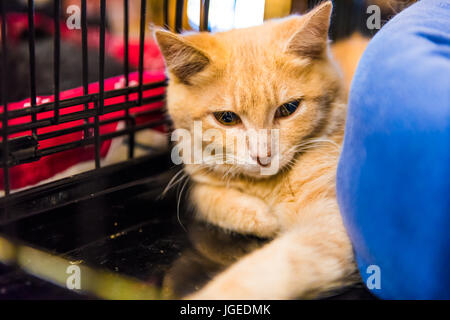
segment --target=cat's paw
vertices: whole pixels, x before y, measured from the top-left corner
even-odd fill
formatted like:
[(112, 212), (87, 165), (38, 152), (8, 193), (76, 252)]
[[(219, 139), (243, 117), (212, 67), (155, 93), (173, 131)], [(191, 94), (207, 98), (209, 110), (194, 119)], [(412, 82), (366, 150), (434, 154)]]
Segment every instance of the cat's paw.
[(244, 213), (246, 216), (242, 223), (244, 224), (243, 229), (247, 229), (251, 233), (259, 237), (266, 238), (274, 238), (278, 234), (279, 230), (279, 222), (277, 216), (274, 215), (268, 207), (265, 206), (261, 207), (247, 207)]
[(276, 236), (279, 231), (279, 222), (277, 216), (273, 214), (269, 206), (262, 199), (247, 195), (234, 189), (219, 188), (207, 185), (196, 185), (191, 192), (191, 197), (197, 208), (197, 218), (220, 227), (226, 230), (232, 231), (244, 234), (250, 234), (265, 238), (272, 238)]
[[(222, 227), (241, 233), (255, 235), (264, 238), (272, 238), (276, 236), (280, 230), (278, 218), (272, 211), (270, 207), (260, 199), (252, 197), (242, 197), (240, 201), (236, 201), (234, 204), (230, 204), (230, 219), (221, 221), (223, 223)], [(230, 223), (228, 227), (225, 223)]]

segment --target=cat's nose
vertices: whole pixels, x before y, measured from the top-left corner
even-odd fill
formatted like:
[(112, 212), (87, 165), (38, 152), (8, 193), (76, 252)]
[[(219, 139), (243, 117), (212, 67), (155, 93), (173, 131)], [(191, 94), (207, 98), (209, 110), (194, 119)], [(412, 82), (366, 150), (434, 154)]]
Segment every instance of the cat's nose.
[(257, 162), (260, 166), (265, 167), (269, 166), (271, 162), (271, 158), (270, 155), (267, 157), (263, 157), (257, 156)]

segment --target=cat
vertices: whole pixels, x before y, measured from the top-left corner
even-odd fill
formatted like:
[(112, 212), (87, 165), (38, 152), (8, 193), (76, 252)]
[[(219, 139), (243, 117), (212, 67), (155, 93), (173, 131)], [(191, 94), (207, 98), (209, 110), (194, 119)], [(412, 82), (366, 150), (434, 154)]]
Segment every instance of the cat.
[[(305, 15), (267, 21), (263, 25), (213, 34), (201, 33), (177, 35), (165, 30), (155, 30), (154, 34), (165, 59), (169, 77), (167, 92), (167, 107), (175, 128), (194, 131), (194, 121), (201, 121), (203, 130), (214, 129), (226, 135), (231, 132), (243, 134), (253, 129), (279, 129), (278, 152), (266, 141), (265, 148), (255, 148), (250, 139), (245, 140), (250, 149), (250, 158), (243, 163), (212, 162), (192, 163), (185, 160), (184, 169), (192, 181), (190, 197), (199, 219), (233, 232), (273, 239), (262, 247), (248, 254), (186, 299), (278, 299), (313, 298), (351, 282), (356, 270), (351, 244), (342, 222), (335, 194), (335, 174), (344, 131), (346, 111), (346, 93), (342, 78), (329, 53), (328, 34), (332, 4), (329, 0), (321, 4)], [(279, 165), (272, 173), (263, 175), (259, 172), (278, 157)], [(217, 150), (225, 150), (225, 157), (236, 157), (227, 145), (217, 139)], [(203, 149), (207, 146), (204, 141), (193, 141)], [(212, 154), (216, 158), (224, 155)]]

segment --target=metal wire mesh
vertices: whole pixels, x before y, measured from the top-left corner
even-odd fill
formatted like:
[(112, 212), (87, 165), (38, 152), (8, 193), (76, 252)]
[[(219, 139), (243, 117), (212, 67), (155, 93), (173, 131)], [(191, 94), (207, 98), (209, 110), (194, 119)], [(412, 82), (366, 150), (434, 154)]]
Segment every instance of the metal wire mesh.
[[(0, 130), (1, 144), (1, 158), (3, 171), (4, 197), (0, 199), (0, 210), (6, 210), (10, 203), (20, 203), (20, 196), (11, 197), (11, 180), (10, 171), (12, 167), (26, 163), (38, 161), (44, 157), (85, 146), (93, 146), (95, 166), (94, 172), (101, 170), (101, 146), (104, 141), (123, 136), (127, 137), (128, 159), (134, 159), (135, 141), (135, 134), (139, 131), (163, 125), (170, 127), (170, 121), (165, 115), (165, 107), (148, 110), (142, 110), (131, 113), (130, 109), (157, 102), (164, 102), (165, 94), (146, 96), (145, 92), (167, 86), (167, 80), (149, 83), (144, 83), (144, 46), (147, 28), (146, 19), (148, 11), (146, 0), (140, 0), (138, 79), (138, 86), (130, 86), (130, 54), (129, 49), (130, 31), (129, 0), (123, 0), (123, 40), (124, 44), (123, 63), (123, 75), (125, 84), (123, 88), (105, 91), (106, 17), (108, 1), (100, 0), (100, 7), (98, 55), (98, 92), (89, 92), (89, 74), (88, 35), (87, 0), (81, 0), (81, 80), (82, 94), (72, 98), (61, 99), (61, 32), (60, 28), (61, 0), (53, 0), (53, 64), (54, 102), (38, 103), (36, 85), (36, 40), (35, 17), (35, 0), (28, 0), (26, 13), (28, 22), (27, 40), (29, 57), (29, 88), (30, 106), (12, 110), (8, 109), (7, 68), (8, 61), (7, 4), (8, 0), (0, 0), (1, 36), (1, 65), (3, 71), (0, 76), (1, 104), (3, 109), (0, 115), (2, 126)], [(165, 27), (169, 28), (169, 13), (174, 14), (172, 29), (177, 32), (182, 32), (186, 0), (174, 0), (169, 6), (169, 0), (164, 0), (162, 22)], [(45, 140), (63, 136), (75, 132), (84, 132), (81, 139), (48, 147), (41, 147), (40, 143)], [(209, 20), (210, 0), (200, 0), (200, 31), (209, 31)], [(105, 125), (123, 120), (125, 127), (112, 132), (102, 134), (100, 128)], [(81, 124), (58, 130), (42, 132), (40, 129), (81, 120)], [(143, 123), (137, 124), (136, 117), (152, 115), (162, 117)], [(101, 120), (101, 116), (112, 113), (123, 110), (123, 115)], [(105, 104), (105, 100), (123, 96), (123, 102), (112, 104)], [(336, 21), (337, 33), (348, 33), (347, 27)], [(25, 123), (12, 124), (12, 120), (28, 116), (32, 120)], [(67, 108), (83, 105), (82, 111), (68, 113), (63, 111)], [(319, 1), (308, 1), (309, 8), (313, 6)], [(52, 117), (43, 117), (42, 114), (52, 112)], [(38, 192), (44, 192), (46, 186), (40, 186)]]
[[(61, 32), (60, 28), (61, 0), (53, 0), (53, 22), (54, 26), (53, 43), (53, 66), (54, 98), (52, 102), (38, 103), (37, 95), (36, 70), (35, 0), (28, 0), (26, 13), (28, 22), (27, 38), (29, 59), (30, 106), (12, 110), (8, 108), (8, 90), (6, 85), (8, 80), (8, 58), (9, 42), (7, 30), (7, 0), (0, 0), (1, 36), (1, 63), (3, 72), (0, 76), (2, 99), (0, 104), (4, 107), (0, 115), (2, 126), (0, 130), (1, 142), (1, 156), (4, 181), (4, 197), (0, 199), (0, 205), (4, 215), (10, 204), (20, 203), (20, 198), (15, 193), (11, 194), (11, 180), (10, 171), (12, 167), (26, 163), (38, 161), (43, 157), (89, 145), (94, 145), (95, 161), (95, 168), (91, 173), (93, 177), (96, 171), (101, 171), (101, 142), (122, 136), (127, 136), (128, 159), (134, 158), (135, 133), (142, 130), (170, 124), (170, 120), (165, 115), (165, 107), (131, 113), (130, 109), (158, 102), (163, 102), (165, 98), (164, 94), (148, 96), (144, 95), (147, 91), (165, 87), (168, 80), (149, 83), (144, 83), (144, 46), (146, 35), (147, 0), (140, 0), (138, 86), (130, 86), (130, 55), (128, 46), (130, 34), (129, 0), (123, 0), (123, 39), (124, 43), (123, 64), (123, 75), (126, 83), (123, 88), (112, 90), (105, 90), (105, 45), (107, 0), (100, 0), (100, 7), (98, 55), (98, 80), (99, 88), (97, 93), (89, 92), (88, 35), (87, 0), (81, 0), (81, 52), (82, 58), (81, 77), (82, 95), (66, 99), (61, 99)], [(44, 148), (39, 144), (45, 140), (63, 136), (75, 132), (83, 132), (83, 139)], [(175, 5), (175, 30), (180, 33), (183, 21), (184, 0), (176, 0)], [(201, 30), (207, 30), (208, 20), (209, 0), (202, 0)], [(100, 134), (100, 126), (124, 121), (125, 127), (112, 132)], [(81, 124), (58, 130), (41, 132), (40, 129), (83, 119)], [(135, 118), (148, 115), (162, 116), (158, 119), (138, 124)], [(169, 1), (165, 0), (163, 16), (165, 27), (169, 25)], [(123, 110), (123, 115), (103, 120), (100, 116)], [(64, 109), (80, 105), (85, 107), (81, 111), (68, 113), (62, 112)], [(113, 104), (105, 104), (105, 100), (124, 96), (124, 102)], [(12, 124), (13, 119), (31, 117), (26, 123)], [(39, 115), (52, 111), (52, 117), (43, 117)], [(38, 191), (45, 195), (45, 186), (40, 186)], [(6, 217), (11, 218), (9, 213)]]

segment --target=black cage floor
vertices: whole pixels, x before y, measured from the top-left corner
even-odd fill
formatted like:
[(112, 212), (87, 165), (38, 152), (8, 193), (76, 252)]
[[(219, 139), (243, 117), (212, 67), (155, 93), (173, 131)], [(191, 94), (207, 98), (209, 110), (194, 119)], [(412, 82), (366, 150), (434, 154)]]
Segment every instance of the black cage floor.
[[(198, 288), (245, 253), (261, 245), (263, 241), (257, 238), (226, 234), (216, 228), (193, 222), (186, 211), (181, 207), (181, 215), (177, 217), (177, 204), (178, 196), (176, 190), (160, 200), (159, 196), (171, 177), (180, 168), (176, 168), (162, 174), (135, 193), (124, 190), (77, 202), (7, 224), (0, 227), (0, 239), (11, 247), (9, 256), (16, 262), (9, 266), (0, 263), (0, 299), (134, 299), (178, 298)], [(87, 275), (87, 280), (83, 278), (81, 291), (66, 289), (65, 280), (69, 275), (65, 273), (67, 267), (74, 264), (84, 267), (80, 276)], [(370, 293), (359, 284), (329, 298), (334, 299), (373, 299)]]

